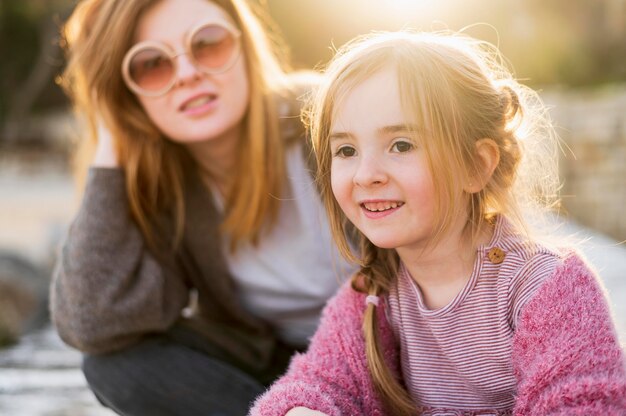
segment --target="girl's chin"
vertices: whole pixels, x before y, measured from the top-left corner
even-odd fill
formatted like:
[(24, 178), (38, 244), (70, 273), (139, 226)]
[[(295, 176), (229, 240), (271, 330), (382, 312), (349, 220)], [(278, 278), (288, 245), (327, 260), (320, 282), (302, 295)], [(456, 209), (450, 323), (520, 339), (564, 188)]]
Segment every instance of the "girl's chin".
[(367, 237), (371, 243), (375, 245), (377, 247), (385, 249), (394, 249), (398, 247), (397, 241), (391, 241), (388, 239), (373, 238)]

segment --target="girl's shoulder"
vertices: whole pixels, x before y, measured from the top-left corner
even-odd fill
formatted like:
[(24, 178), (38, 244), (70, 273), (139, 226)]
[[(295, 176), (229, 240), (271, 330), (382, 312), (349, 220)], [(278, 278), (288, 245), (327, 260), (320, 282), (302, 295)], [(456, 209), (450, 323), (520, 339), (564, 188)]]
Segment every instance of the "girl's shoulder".
[(328, 300), (327, 304), (321, 316), (333, 319), (336, 314), (350, 318), (359, 318), (353, 320), (357, 321), (361, 320), (366, 307), (365, 294), (355, 290), (350, 279), (342, 284), (334, 296)]
[(550, 282), (559, 281), (561, 285), (569, 285), (576, 284), (574, 278), (568, 280), (567, 276), (574, 275), (583, 276), (588, 279), (589, 284), (597, 280), (597, 275), (585, 258), (573, 245), (559, 245), (545, 242), (539, 239), (533, 239), (518, 231), (502, 216), (497, 220), (494, 236), (489, 244), (481, 247), (483, 259), (482, 275), (497, 277), (499, 295), (507, 298), (508, 314), (514, 327), (524, 306), (546, 285), (551, 286)]
[(552, 273), (567, 260), (586, 263), (583, 255), (577, 250), (575, 246), (540, 238), (535, 238), (517, 230), (505, 216), (499, 216), (496, 222), (493, 236), (490, 242), (480, 248), (487, 262), (497, 264), (501, 275), (513, 279), (519, 279), (528, 274), (545, 273)]
[(510, 311), (513, 322), (517, 323), (525, 307), (532, 301), (540, 298), (547, 302), (551, 299), (552, 305), (560, 304), (567, 306), (577, 296), (562, 296), (562, 293), (571, 291), (586, 290), (597, 293), (601, 285), (598, 275), (582, 254), (573, 248), (568, 247), (558, 250), (542, 248), (535, 251), (511, 279), (509, 286)]

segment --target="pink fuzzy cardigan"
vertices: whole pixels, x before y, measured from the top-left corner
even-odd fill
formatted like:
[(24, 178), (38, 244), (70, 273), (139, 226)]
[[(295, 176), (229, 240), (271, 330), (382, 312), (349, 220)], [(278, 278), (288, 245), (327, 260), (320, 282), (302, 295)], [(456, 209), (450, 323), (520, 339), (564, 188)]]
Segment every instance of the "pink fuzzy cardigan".
[[(572, 253), (557, 267), (553, 276), (544, 282), (522, 311), (513, 339), (512, 359), (518, 386), (513, 415), (626, 415), (626, 371), (624, 358), (603, 292), (594, 274), (580, 257)], [(325, 309), (319, 329), (313, 338), (308, 351), (293, 358), (287, 373), (264, 394), (258, 398), (250, 412), (251, 416), (280, 416), (299, 405), (320, 411), (332, 416), (347, 415), (387, 415), (373, 386), (366, 364), (364, 342), (361, 330), (366, 297), (345, 285)], [(379, 328), (387, 362), (395, 373), (399, 374), (398, 348), (390, 327), (383, 314), (379, 314)]]

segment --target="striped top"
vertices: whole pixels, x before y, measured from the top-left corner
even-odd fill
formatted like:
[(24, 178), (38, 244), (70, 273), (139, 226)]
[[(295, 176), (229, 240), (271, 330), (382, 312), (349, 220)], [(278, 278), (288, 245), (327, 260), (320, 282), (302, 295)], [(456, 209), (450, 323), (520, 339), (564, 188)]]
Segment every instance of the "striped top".
[(423, 414), (436, 415), (457, 415), (466, 412), (476, 415), (508, 414), (513, 410), (516, 385), (511, 358), (511, 342), (520, 310), (546, 278), (551, 277), (559, 260), (557, 253), (535, 244), (530, 244), (520, 236), (513, 233), (510, 224), (501, 215), (497, 220), (491, 243), (478, 248), (472, 275), (463, 289), (446, 307), (431, 311), (425, 307), (420, 289), (404, 266), (400, 267), (398, 278), (389, 293), (389, 317), (394, 333), (400, 344), (401, 362), (404, 380), (408, 390)]

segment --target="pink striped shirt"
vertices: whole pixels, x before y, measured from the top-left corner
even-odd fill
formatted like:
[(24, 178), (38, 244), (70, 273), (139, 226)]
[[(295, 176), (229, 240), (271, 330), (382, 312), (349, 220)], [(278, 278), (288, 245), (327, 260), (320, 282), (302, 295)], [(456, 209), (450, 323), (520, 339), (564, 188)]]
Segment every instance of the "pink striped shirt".
[[(552, 275), (559, 261), (558, 254), (538, 245), (532, 245), (514, 232), (508, 222), (501, 215), (496, 222), (494, 234), (489, 244), (479, 247), (472, 275), (464, 288), (446, 307), (431, 311), (425, 307), (420, 290), (405, 268), (401, 266), (396, 284), (389, 292), (389, 314), (393, 330), (399, 342), (403, 375), (408, 391), (425, 414), (456, 415), (461, 408), (475, 415), (507, 414), (512, 411), (515, 401), (516, 380), (513, 373), (511, 344), (520, 310), (544, 281)], [(490, 257), (490, 253), (504, 253), (504, 259)]]

